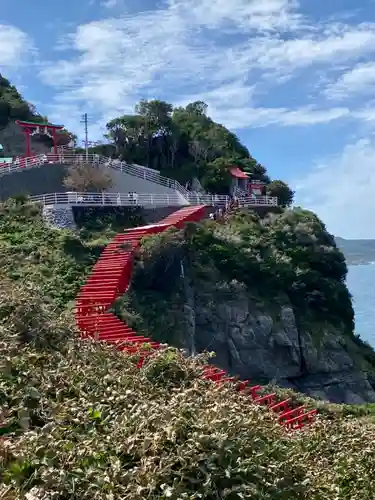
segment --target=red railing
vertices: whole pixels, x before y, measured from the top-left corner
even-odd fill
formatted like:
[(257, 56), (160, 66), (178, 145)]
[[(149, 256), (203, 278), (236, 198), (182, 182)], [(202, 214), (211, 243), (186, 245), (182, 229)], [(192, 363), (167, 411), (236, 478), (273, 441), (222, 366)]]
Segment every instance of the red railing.
[[(171, 227), (182, 228), (186, 222), (199, 221), (205, 216), (205, 206), (201, 206), (192, 206), (181, 209), (156, 224), (127, 230), (123, 233), (117, 235), (105, 249), (94, 267), (86, 283), (81, 289), (77, 298), (76, 315), (76, 322), (83, 338), (91, 337), (96, 340), (114, 344), (118, 349), (131, 353), (137, 353), (141, 345), (148, 344), (149, 350), (142, 350), (137, 367), (141, 367), (147, 355), (160, 348), (160, 344), (147, 337), (140, 336), (108, 310), (117, 298), (121, 296), (128, 290), (131, 280), (134, 254), (140, 246), (142, 238), (148, 235), (159, 233)], [(248, 395), (254, 404), (266, 405), (274, 412), (278, 414), (278, 419), (280, 423), (290, 429), (299, 429), (312, 422), (318, 410), (308, 410), (303, 406), (292, 408), (290, 398), (283, 401), (277, 401), (275, 393), (267, 394), (262, 393), (262, 387), (258, 385), (251, 386), (250, 381), (240, 381), (233, 377), (229, 377), (224, 370), (209, 365), (203, 368), (202, 375), (203, 379), (212, 381), (217, 384), (230, 383), (239, 391)]]

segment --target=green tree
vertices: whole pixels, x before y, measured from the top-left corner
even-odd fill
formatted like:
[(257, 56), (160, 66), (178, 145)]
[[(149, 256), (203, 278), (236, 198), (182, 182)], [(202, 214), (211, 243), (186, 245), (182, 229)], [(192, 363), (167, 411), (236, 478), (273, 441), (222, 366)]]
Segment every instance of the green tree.
[(136, 114), (140, 116), (145, 118), (145, 120), (149, 125), (156, 132), (163, 132), (165, 128), (169, 130), (173, 108), (173, 106), (165, 101), (157, 100), (153, 100), (149, 101), (145, 100), (141, 100), (135, 107)]
[(232, 180), (229, 170), (229, 166), (228, 161), (224, 158), (219, 158), (207, 164), (201, 181), (203, 187), (208, 191), (212, 193), (225, 194), (229, 192), (229, 188)]
[(189, 113), (193, 113), (199, 115), (206, 115), (207, 113), (208, 105), (202, 101), (195, 101), (195, 102), (188, 104), (185, 109)]
[(130, 162), (140, 163), (145, 160), (147, 153), (147, 149), (146, 126), (144, 117), (137, 115), (123, 115), (107, 123), (107, 129), (108, 131), (107, 138), (113, 142), (118, 156), (123, 159)]
[(266, 169), (251, 156), (247, 148), (242, 144), (237, 136), (222, 125), (214, 122), (207, 114), (207, 104), (202, 101), (195, 101), (184, 107), (173, 108), (172, 104), (159, 100), (142, 100), (135, 107), (135, 114), (122, 116), (111, 120), (107, 125), (107, 137), (115, 147), (118, 156), (127, 161), (146, 165), (160, 170), (162, 174), (176, 179), (183, 183), (197, 177), (206, 188), (214, 192), (227, 192), (230, 181), (228, 170), (229, 165), (237, 165), (250, 175), (252, 179), (258, 179), (266, 183), (270, 182)]
[(280, 180), (274, 180), (268, 184), (266, 188), (266, 192), (268, 196), (278, 197), (278, 204), (283, 207), (287, 207), (292, 205), (294, 197), (294, 193), (286, 183)]
[[(18, 119), (21, 120), (42, 123), (48, 123), (48, 118), (38, 113), (34, 105), (26, 101), (14, 86), (5, 78), (0, 73), (0, 128), (5, 127), (10, 122)], [(65, 145), (71, 140), (72, 134), (64, 128), (58, 135), (58, 145)], [(37, 139), (44, 143), (48, 147), (52, 147), (53, 140), (46, 136), (42, 136)]]

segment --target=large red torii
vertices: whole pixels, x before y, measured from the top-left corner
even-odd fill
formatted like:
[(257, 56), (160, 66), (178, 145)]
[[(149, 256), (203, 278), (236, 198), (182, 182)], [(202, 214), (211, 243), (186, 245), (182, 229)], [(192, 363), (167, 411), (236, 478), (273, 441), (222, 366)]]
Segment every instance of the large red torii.
[(26, 157), (31, 157), (31, 136), (39, 134), (42, 135), (46, 135), (53, 139), (53, 144), (54, 154), (58, 155), (57, 154), (57, 132), (63, 129), (65, 127), (62, 125), (56, 125), (48, 123), (41, 123), (24, 121), (20, 120), (16, 120), (16, 124), (21, 127), (26, 139)]

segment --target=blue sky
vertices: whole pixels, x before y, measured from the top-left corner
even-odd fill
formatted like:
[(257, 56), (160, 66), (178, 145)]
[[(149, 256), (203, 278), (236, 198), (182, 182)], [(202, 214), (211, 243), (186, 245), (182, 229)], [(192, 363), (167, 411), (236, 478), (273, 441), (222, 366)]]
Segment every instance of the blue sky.
[(200, 99), (208, 103), (211, 117), (235, 131), (257, 159), (267, 167), (271, 176), (288, 181), (296, 191), (296, 202), (317, 212), (333, 233), (352, 238), (375, 238), (375, 0), (230, 0), (68, 0), (64, 2), (13, 0), (0, 0), (0, 71), (14, 83), (28, 100), (36, 105), (39, 111), (82, 136), (81, 113), (88, 112), (90, 119), (90, 139), (100, 139), (108, 119), (132, 110), (139, 98), (162, 98), (177, 105)]

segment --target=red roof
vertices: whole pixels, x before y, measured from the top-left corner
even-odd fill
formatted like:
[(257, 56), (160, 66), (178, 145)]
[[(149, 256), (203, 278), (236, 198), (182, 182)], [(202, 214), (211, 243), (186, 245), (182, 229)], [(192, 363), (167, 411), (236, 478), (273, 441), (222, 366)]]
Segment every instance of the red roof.
[(247, 179), (249, 178), (247, 174), (242, 171), (237, 167), (232, 167), (229, 169), (231, 176), (240, 179)]
[(62, 125), (56, 125), (48, 123), (44, 123), (32, 122), (20, 120), (16, 120), (15, 123), (22, 127), (28, 126), (31, 127), (35, 127), (39, 126), (42, 127), (46, 127), (50, 129), (54, 129), (59, 130), (63, 129), (65, 127)]

